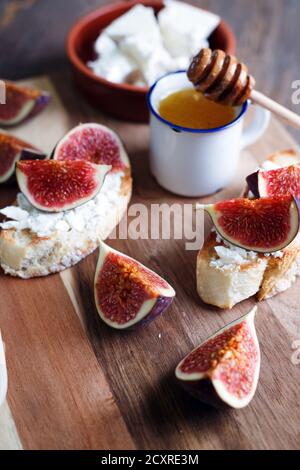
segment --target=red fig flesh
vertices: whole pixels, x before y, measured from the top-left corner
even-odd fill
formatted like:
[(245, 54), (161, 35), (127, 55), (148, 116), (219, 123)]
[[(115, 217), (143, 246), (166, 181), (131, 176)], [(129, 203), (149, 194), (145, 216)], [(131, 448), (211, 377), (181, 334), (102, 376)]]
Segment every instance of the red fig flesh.
[(89, 162), (79, 161), (61, 162), (50, 160), (25, 160), (17, 163), (16, 176), (20, 189), (34, 207), (41, 210), (51, 212), (58, 212), (74, 208), (93, 199), (100, 190), (107, 172), (112, 168), (106, 165), (95, 165)]
[(270, 170), (260, 170), (253, 174), (247, 177), (247, 181), (249, 188), (256, 197), (266, 197), (292, 195), (300, 199), (300, 164), (292, 165), (286, 167)]
[(175, 295), (174, 289), (161, 277), (137, 261), (109, 247), (101, 241), (99, 256), (94, 284), (94, 292), (96, 305), (100, 318), (110, 326), (117, 329), (127, 329), (138, 323), (145, 323), (152, 320), (164, 312), (171, 303)]
[(254, 319), (257, 307), (254, 307), (248, 314), (224, 327), (195, 349), (180, 362), (176, 369), (175, 374), (183, 386), (194, 396), (204, 402), (217, 407), (224, 404), (234, 408), (242, 408), (248, 405), (255, 393), (259, 377), (260, 363), (260, 351), (254, 323)]
[(28, 87), (20, 86), (10, 82), (5, 82), (6, 100), (6, 104), (0, 104), (0, 125), (9, 126), (17, 125), (26, 119), (30, 118), (41, 112), (46, 107), (50, 100), (50, 95), (46, 92), (33, 89)]
[(197, 204), (196, 208), (206, 210), (210, 215), (218, 233), (227, 241), (244, 249), (258, 252), (269, 253), (281, 250), (290, 244), (298, 234), (299, 228), (299, 211), (297, 201), (291, 196), (264, 198), (251, 200), (246, 198), (233, 199), (206, 205)]
[(35, 149), (28, 143), (8, 134), (0, 133), (0, 183), (3, 183), (9, 181), (15, 173), (15, 166), (16, 162), (22, 159), (29, 158), (37, 158), (41, 159), (45, 158), (45, 155)]
[(94, 123), (87, 123), (78, 126), (71, 130), (57, 145), (54, 151), (53, 158), (56, 160), (82, 160), (89, 161), (96, 164), (106, 164), (112, 166), (112, 171), (122, 170), (129, 165), (127, 154), (122, 143), (117, 135), (110, 129), (102, 125)]

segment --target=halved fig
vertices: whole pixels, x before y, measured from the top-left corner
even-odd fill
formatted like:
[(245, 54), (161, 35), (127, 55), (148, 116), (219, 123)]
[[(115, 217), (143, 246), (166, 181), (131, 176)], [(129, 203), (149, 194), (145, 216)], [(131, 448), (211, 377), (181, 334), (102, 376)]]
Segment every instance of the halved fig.
[(126, 167), (129, 167), (129, 162), (127, 154), (121, 141), (117, 135), (112, 130), (105, 126), (94, 123), (85, 123), (74, 128), (59, 142), (54, 150), (53, 157), (56, 160), (83, 160), (98, 164), (106, 164), (112, 166), (112, 171), (117, 171), (122, 170)]
[(269, 253), (281, 250), (291, 243), (297, 235), (299, 230), (299, 210), (298, 201), (291, 196), (264, 198), (251, 200), (246, 198), (233, 199), (219, 202), (215, 204), (197, 204), (195, 209), (203, 209), (207, 211), (211, 217), (217, 231), (223, 238), (232, 244), (251, 251)]
[(227, 325), (209, 338), (185, 357), (176, 368), (175, 375), (186, 390), (205, 403), (217, 407), (228, 406), (234, 408), (242, 408), (248, 405), (254, 396), (259, 378), (260, 364), (260, 350), (254, 323), (254, 319), (257, 307), (254, 307), (250, 312), (237, 320)]
[(152, 320), (164, 312), (170, 305), (175, 295), (174, 289), (160, 276), (137, 261), (109, 247), (101, 241), (98, 263), (95, 276), (94, 285), (95, 302), (99, 315), (104, 322), (115, 329), (127, 329), (139, 323), (142, 324)]
[(246, 180), (251, 191), (255, 197), (266, 197), (292, 195), (300, 199), (300, 164), (269, 170), (260, 170), (248, 176)]
[(95, 165), (89, 162), (79, 161), (61, 162), (50, 160), (25, 160), (17, 163), (16, 175), (20, 189), (34, 207), (41, 210), (51, 212), (58, 212), (72, 209), (94, 198), (100, 190), (106, 175), (111, 168), (109, 165)]
[(46, 107), (50, 100), (50, 95), (46, 92), (23, 86), (18, 85), (11, 82), (5, 81), (5, 86), (6, 104), (0, 104), (0, 125), (9, 126), (17, 125), (26, 119), (30, 118), (38, 114)]
[(0, 183), (3, 183), (9, 181), (15, 173), (15, 166), (16, 162), (22, 159), (30, 159), (34, 158), (39, 159), (43, 159), (47, 156), (36, 149), (30, 144), (19, 139), (11, 135), (4, 133), (0, 133)]

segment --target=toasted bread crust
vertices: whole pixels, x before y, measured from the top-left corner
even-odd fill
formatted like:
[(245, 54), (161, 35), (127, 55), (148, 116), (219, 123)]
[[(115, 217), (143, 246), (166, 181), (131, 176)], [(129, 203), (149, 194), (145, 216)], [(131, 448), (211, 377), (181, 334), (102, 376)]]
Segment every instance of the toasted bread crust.
[(299, 157), (297, 153), (294, 149), (286, 149), (288, 150), (274, 152), (274, 153), (269, 156), (267, 160), (268, 160), (279, 165), (280, 166), (286, 166), (295, 164), (299, 163)]
[(293, 268), (296, 262), (297, 264), (297, 259), (300, 254), (300, 244), (296, 241), (283, 250), (283, 254), (282, 258), (269, 257), (267, 267), (264, 274), (263, 281), (261, 285), (260, 289), (257, 295), (258, 300), (260, 301), (275, 295), (277, 286), (280, 281), (286, 277)]
[(230, 309), (237, 303), (257, 293), (263, 280), (264, 273), (267, 265), (267, 259), (261, 256), (254, 260), (238, 266), (229, 266), (224, 269), (216, 267), (211, 265), (211, 261), (216, 257), (215, 247), (222, 245), (216, 241), (216, 234), (212, 232), (198, 253), (197, 260), (196, 276), (197, 280), (197, 290), (199, 295), (204, 302), (218, 307), (224, 309)]

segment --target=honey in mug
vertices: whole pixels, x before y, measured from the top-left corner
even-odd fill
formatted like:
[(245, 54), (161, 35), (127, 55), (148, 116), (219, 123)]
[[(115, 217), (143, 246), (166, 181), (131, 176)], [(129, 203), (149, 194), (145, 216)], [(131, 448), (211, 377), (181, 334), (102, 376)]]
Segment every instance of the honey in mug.
[(194, 129), (209, 129), (221, 127), (226, 125), (234, 120), (236, 116), (236, 111), (234, 107), (224, 105), (208, 100), (203, 94), (192, 88), (187, 88), (170, 94), (161, 100), (158, 109), (160, 116), (175, 125), (182, 127)]

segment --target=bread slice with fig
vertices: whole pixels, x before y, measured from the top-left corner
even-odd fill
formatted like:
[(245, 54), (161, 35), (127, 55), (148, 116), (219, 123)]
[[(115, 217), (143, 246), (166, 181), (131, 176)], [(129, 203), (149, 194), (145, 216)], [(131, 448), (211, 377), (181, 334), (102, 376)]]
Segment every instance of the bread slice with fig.
[[(5, 273), (23, 278), (43, 276), (60, 271), (77, 263), (97, 248), (101, 240), (106, 239), (119, 222), (127, 208), (131, 196), (132, 186), (130, 163), (122, 142), (113, 131), (99, 124), (83, 124), (70, 131), (57, 145), (52, 156), (57, 163), (69, 161), (73, 162), (79, 160), (87, 162), (90, 168), (104, 166), (106, 175), (103, 182), (98, 180), (100, 191), (92, 193), (87, 198), (83, 193), (77, 196), (77, 191), (71, 190), (70, 196), (77, 198), (77, 202), (60, 206), (69, 210), (61, 210), (52, 204), (50, 196), (54, 197), (49, 188), (43, 188), (41, 182), (43, 175), (39, 175), (39, 199), (37, 199), (37, 185), (27, 176), (21, 180), (27, 189), (20, 192), (14, 205), (1, 209), (0, 213), (7, 218), (0, 225), (0, 264)], [(44, 174), (44, 181), (48, 180)]]
[[(300, 274), (300, 239), (299, 235), (294, 236), (292, 241), (282, 249), (267, 253), (241, 248), (229, 242), (213, 229), (198, 254), (196, 272), (198, 294), (204, 302), (225, 309), (230, 309), (236, 304), (254, 295), (260, 300), (264, 300), (288, 289)], [(261, 170), (270, 171), (299, 164), (300, 159), (292, 149), (271, 155), (261, 166)], [(253, 194), (248, 184), (243, 194), (244, 198), (254, 198)]]

